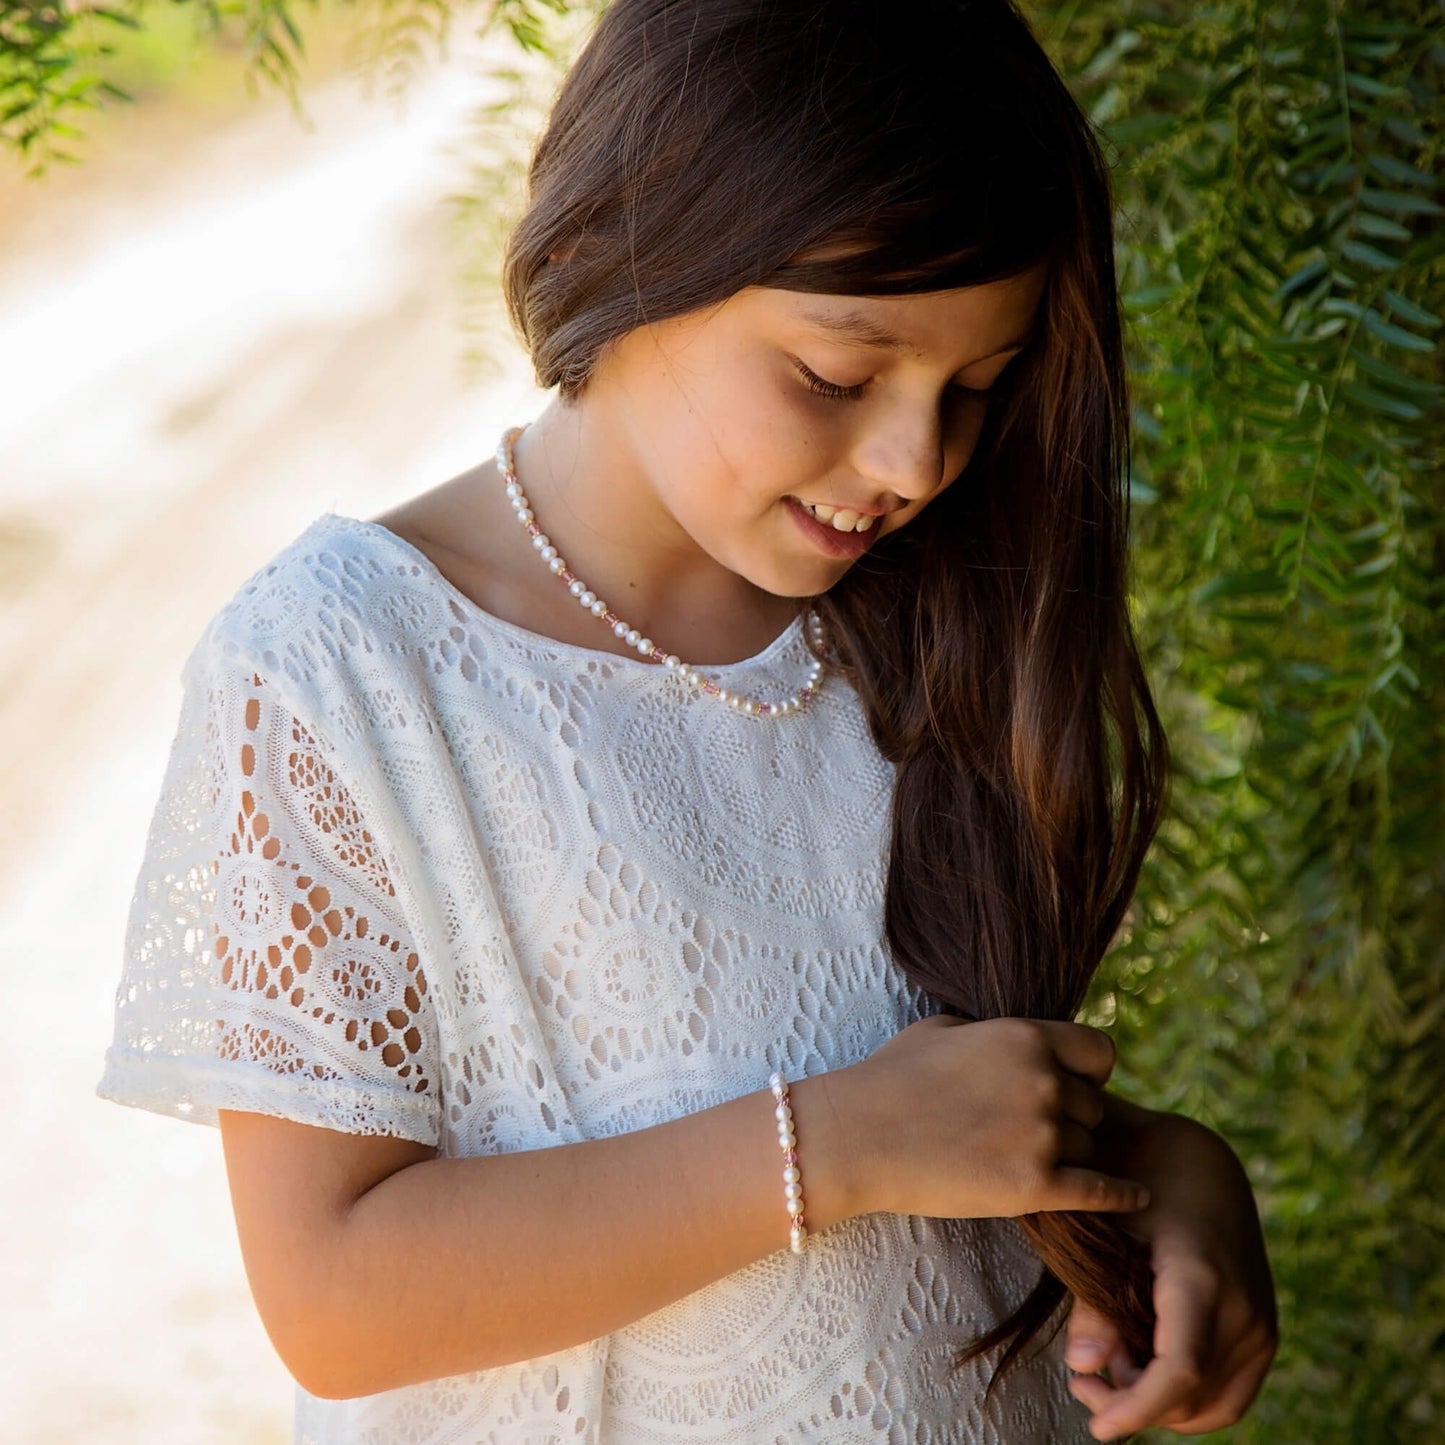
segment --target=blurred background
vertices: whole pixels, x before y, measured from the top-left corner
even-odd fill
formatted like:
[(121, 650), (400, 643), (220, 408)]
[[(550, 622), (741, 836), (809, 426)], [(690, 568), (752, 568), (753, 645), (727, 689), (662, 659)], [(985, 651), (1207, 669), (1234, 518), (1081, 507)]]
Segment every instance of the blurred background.
[[(205, 623), (243, 580), (324, 510), (365, 518), (474, 464), (544, 404), (497, 303), (497, 246), (521, 200), (520, 170), (558, 76), (600, 5), (533, 0), (450, 6), (443, 0), (178, 0), (103, 8), (0, 3), (0, 1066), (6, 1175), (0, 1199), (0, 1438), (28, 1442), (286, 1442), (292, 1389), (254, 1317), (234, 1240), (217, 1135), (95, 1099), (131, 890), (180, 702), (179, 666)], [(1272, 1445), (1384, 1444), (1445, 1439), (1445, 524), (1439, 334), (1445, 290), (1440, 167), (1445, 36), (1437, 3), (1072, 1), (1023, 7), (1098, 127), (1114, 165), (1136, 425), (1132, 477), (1136, 617), (1176, 764), (1173, 800), (1128, 920), (1100, 973), (1085, 1017), (1116, 1035), (1124, 1093), (1210, 1122), (1238, 1148), (1257, 1190), (1279, 1286), (1284, 1340), (1274, 1372), (1246, 1421), (1216, 1438)]]
[(156, 5), (120, 37), (108, 72), (137, 98), (85, 121), (84, 162), (26, 179), (14, 157), (0, 154), (0, 958), (5, 1185), (0, 1204), (0, 1416), (3, 1441), (277, 1445), (290, 1440), (291, 1384), (260, 1328), (241, 1269), (216, 1133), (95, 1099), (129, 901), (180, 702), (179, 665), (206, 622), (247, 576), (326, 510), (367, 518), (485, 458), (507, 424), (530, 418), (545, 403), (509, 330), (473, 319), (460, 299), (467, 229), (450, 197), (478, 157), (479, 113), (502, 92), (490, 72), (518, 54), (509, 37), (481, 42), (465, 29), (414, 57), (404, 83), (353, 55), (357, 16), (338, 8), (308, 17), (299, 118), (275, 84), (246, 91), (252, 62), (235, 26), (207, 42), (181, 7)]

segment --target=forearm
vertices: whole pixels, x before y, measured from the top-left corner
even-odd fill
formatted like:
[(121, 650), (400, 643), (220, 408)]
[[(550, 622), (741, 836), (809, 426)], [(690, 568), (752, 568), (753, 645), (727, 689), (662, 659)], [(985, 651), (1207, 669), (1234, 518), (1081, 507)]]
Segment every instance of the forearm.
[[(319, 1394), (356, 1395), (538, 1357), (608, 1333), (788, 1245), (773, 1097), (764, 1089), (715, 1108), (627, 1135), (517, 1154), (421, 1161), (395, 1172), (356, 1198), (334, 1231), (318, 1286), (305, 1308), (306, 1370)], [(791, 1085), (808, 1227), (821, 1230), (854, 1212), (835, 1119), (823, 1076)]]

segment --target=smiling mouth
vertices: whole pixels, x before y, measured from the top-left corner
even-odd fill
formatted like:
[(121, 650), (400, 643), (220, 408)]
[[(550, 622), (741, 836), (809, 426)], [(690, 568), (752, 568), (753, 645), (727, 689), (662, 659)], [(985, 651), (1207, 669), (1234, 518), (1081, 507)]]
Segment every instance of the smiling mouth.
[(838, 532), (868, 532), (879, 518), (869, 514), (860, 514), (846, 508), (839, 508), (826, 504), (811, 503), (800, 499), (796, 499), (801, 507), (822, 524), (831, 526)]
[(806, 503), (796, 497), (790, 496), (785, 499), (785, 506), (814, 546), (833, 558), (851, 560), (862, 556), (878, 538), (880, 529), (870, 528), (860, 531), (855, 528), (840, 529), (831, 522), (823, 522)]

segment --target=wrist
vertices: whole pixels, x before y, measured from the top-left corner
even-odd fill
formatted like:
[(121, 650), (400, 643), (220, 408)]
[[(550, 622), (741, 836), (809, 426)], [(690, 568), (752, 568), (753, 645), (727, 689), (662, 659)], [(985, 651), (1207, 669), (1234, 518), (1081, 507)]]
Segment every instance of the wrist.
[(1178, 1234), (1193, 1243), (1220, 1212), (1222, 1197), (1249, 1196), (1248, 1179), (1236, 1153), (1218, 1133), (1186, 1115), (1146, 1109), (1115, 1096), (1107, 1094), (1105, 1120), (1096, 1132), (1101, 1158), (1100, 1166), (1138, 1180), (1151, 1189), (1151, 1206), (1129, 1220), (1132, 1227), (1158, 1245)]
[(843, 1069), (790, 1082), (799, 1163), (810, 1233), (870, 1210), (863, 1186), (867, 1172), (859, 1167), (855, 1121), (846, 1102), (846, 1090), (839, 1088)]

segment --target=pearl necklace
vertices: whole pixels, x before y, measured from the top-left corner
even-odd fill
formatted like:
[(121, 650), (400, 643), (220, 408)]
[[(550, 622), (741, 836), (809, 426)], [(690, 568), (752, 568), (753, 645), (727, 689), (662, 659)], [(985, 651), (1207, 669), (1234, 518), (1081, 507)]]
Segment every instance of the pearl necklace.
[[(526, 427), (518, 426), (507, 429), (497, 447), (496, 460), (506, 482), (506, 494), (521, 525), (530, 534), (535, 551), (583, 608), (612, 627), (613, 633), (645, 658), (662, 664), (674, 675), (735, 710), (749, 716), (785, 716), (802, 710), (817, 693), (824, 666), (817, 658), (812, 659), (808, 682), (798, 693), (780, 702), (768, 702), (725, 689), (674, 654), (666, 654), (650, 640), (619, 617), (570, 569), (538, 525), (516, 472), (513, 447)], [(809, 625), (815, 644), (821, 648), (823, 640), (822, 623), (816, 612), (810, 612)]]

